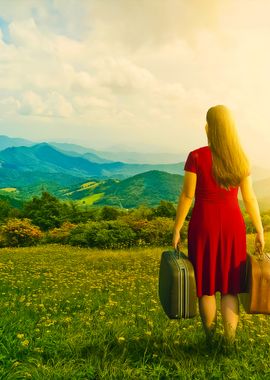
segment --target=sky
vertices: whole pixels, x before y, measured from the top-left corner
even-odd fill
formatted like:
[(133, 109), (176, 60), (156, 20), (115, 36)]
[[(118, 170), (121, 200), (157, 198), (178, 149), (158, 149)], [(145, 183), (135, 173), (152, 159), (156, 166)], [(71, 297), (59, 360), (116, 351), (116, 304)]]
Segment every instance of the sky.
[(189, 151), (208, 144), (204, 127), (206, 112), (213, 105), (226, 104), (234, 114), (240, 140), (252, 163), (269, 168), (270, 76), (270, 25), (269, 20), (270, 4), (268, 0), (115, 0), (0, 0), (0, 134), (40, 141), (71, 141), (94, 149), (125, 150), (144, 152), (170, 152), (185, 156)]

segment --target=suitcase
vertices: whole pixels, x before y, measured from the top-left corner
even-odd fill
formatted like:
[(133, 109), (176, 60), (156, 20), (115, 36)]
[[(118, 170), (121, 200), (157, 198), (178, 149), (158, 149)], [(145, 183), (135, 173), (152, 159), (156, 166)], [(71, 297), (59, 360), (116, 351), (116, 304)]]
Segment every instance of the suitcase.
[(246, 313), (251, 314), (270, 314), (270, 254), (259, 251), (259, 255), (252, 255), (247, 253), (246, 267), (245, 288), (245, 292), (239, 294), (239, 298), (242, 305)]
[(196, 284), (193, 265), (186, 255), (182, 251), (174, 250), (163, 251), (160, 262), (159, 275), (159, 299), (165, 313), (171, 319), (190, 318), (194, 317), (198, 314), (197, 301)]

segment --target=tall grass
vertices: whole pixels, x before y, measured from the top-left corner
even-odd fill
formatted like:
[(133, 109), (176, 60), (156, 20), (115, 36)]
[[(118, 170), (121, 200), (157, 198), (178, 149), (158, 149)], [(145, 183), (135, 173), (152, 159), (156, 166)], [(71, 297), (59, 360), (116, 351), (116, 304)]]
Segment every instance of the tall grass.
[[(200, 316), (185, 320), (169, 320), (162, 310), (158, 296), (158, 275), (160, 259), (162, 251), (171, 247), (132, 249), (121, 251), (86, 249), (57, 245), (49, 245), (32, 248), (0, 249), (0, 343), (0, 379), (11, 379), (162, 379), (270, 379), (269, 351), (270, 347), (270, 317), (263, 315), (247, 315), (240, 305), (240, 320), (237, 332), (238, 351), (230, 354), (224, 352), (220, 343), (211, 349), (206, 345)], [(218, 334), (222, 337), (223, 329), (219, 308), (218, 311)], [(247, 237), (249, 251), (253, 252), (254, 234)], [(266, 233), (266, 252), (269, 248), (270, 233)], [(218, 308), (220, 304), (220, 294), (217, 293)], [(187, 246), (182, 249), (187, 252)]]

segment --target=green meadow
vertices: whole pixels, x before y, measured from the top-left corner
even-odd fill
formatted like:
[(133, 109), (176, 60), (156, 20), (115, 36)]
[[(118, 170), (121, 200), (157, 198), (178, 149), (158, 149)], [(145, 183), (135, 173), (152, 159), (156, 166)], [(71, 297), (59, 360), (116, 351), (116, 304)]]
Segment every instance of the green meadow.
[[(218, 309), (218, 323), (216, 344), (211, 349), (206, 345), (200, 316), (191, 319), (171, 320), (165, 315), (160, 304), (158, 294), (158, 276), (160, 259), (162, 251), (173, 247), (147, 248), (140, 248), (124, 250), (104, 250), (81, 248), (59, 245), (47, 245), (28, 248), (1, 248), (0, 253), (0, 333), (1, 339), (0, 362), (0, 379), (20, 379), (148, 379), (270, 379), (270, 315), (247, 315), (240, 305), (240, 320), (237, 332), (237, 352), (225, 352), (222, 342), (223, 328), (219, 309), (220, 293), (217, 293)], [(254, 253), (254, 235), (247, 235), (248, 252)], [(270, 233), (265, 233), (266, 241), (265, 251), (269, 251)], [(188, 252), (185, 244), (182, 251)]]

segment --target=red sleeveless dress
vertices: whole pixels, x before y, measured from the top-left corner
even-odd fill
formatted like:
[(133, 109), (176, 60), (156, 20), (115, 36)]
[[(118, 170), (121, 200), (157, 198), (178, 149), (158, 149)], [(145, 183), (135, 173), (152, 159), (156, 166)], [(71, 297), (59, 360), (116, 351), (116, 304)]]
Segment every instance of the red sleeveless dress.
[(193, 172), (197, 174), (197, 178), (194, 205), (188, 227), (188, 256), (193, 265), (195, 274), (197, 289), (197, 296), (208, 295), (213, 295), (217, 290), (222, 294), (236, 294), (244, 291), (244, 284), (246, 260), (246, 227), (243, 216), (240, 209), (237, 196), (238, 194), (239, 186), (232, 188), (228, 191), (220, 187), (214, 178), (211, 172), (212, 162), (212, 153), (209, 146), (204, 146), (190, 152), (185, 163), (184, 170)]

